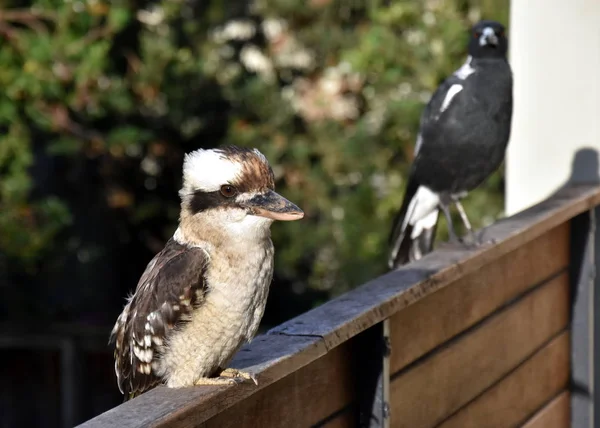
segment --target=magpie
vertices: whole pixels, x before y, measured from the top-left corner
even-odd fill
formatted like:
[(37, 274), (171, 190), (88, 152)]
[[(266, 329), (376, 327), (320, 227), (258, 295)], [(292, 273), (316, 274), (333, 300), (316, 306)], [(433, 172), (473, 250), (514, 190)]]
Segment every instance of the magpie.
[(460, 200), (490, 176), (502, 163), (510, 135), (513, 106), (513, 82), (512, 71), (506, 57), (508, 44), (504, 26), (497, 21), (482, 20), (472, 27), (469, 38), (467, 61), (439, 86), (422, 112), (415, 148), (415, 157), (410, 169), (404, 200), (394, 220), (389, 240), (390, 249), (388, 263), (390, 270), (417, 259), (432, 251), (440, 209), (448, 224), (450, 242), (461, 241), (456, 234), (450, 213), (450, 204), (455, 205), (474, 245), (480, 244), (474, 235), (471, 225)]

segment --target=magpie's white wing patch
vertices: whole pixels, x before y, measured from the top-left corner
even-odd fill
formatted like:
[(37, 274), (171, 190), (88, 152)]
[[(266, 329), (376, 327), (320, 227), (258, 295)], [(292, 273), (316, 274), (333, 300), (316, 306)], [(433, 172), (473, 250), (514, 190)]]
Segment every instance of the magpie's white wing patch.
[(388, 262), (391, 269), (393, 267), (403, 242), (407, 238), (406, 233), (407, 227), (410, 225), (417, 232), (411, 232), (410, 239), (415, 239), (416, 235), (427, 229), (433, 228), (437, 222), (438, 212), (439, 196), (428, 188), (421, 185), (417, 189), (411, 198), (401, 222), (397, 226), (399, 230), (393, 232), (394, 236), (392, 243), (390, 255)]
[(416, 220), (414, 223), (411, 235), (411, 239), (416, 239), (422, 234), (424, 230), (430, 229), (436, 226), (438, 220), (439, 214), (439, 210), (435, 208), (434, 210), (421, 219)]
[(463, 86), (460, 84), (453, 84), (449, 89), (446, 94), (439, 112), (440, 114), (446, 110), (449, 106), (455, 96), (463, 90)]
[(418, 153), (422, 145), (423, 141), (423, 139), (421, 134), (420, 132), (417, 136), (417, 138), (414, 150), (414, 155), (416, 156)]
[(424, 219), (434, 211), (436, 211), (440, 200), (439, 196), (426, 187), (424, 186), (420, 186), (411, 201), (408, 208), (406, 216), (404, 220), (403, 229), (409, 224), (414, 227), (419, 221)]
[(454, 74), (457, 77), (462, 80), (464, 80), (468, 77), (475, 72), (475, 70), (471, 65), (472, 58), (470, 55), (465, 62)]

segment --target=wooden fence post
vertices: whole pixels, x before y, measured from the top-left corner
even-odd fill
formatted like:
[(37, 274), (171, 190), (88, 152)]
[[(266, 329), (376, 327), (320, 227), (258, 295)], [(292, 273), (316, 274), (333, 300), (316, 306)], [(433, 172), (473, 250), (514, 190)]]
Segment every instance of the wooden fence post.
[(160, 428), (208, 427), (251, 427), (328, 426), (403, 427), (431, 426), (450, 428), (490, 426), (565, 427), (589, 428), (594, 426), (596, 359), (595, 349), (600, 345), (597, 311), (599, 296), (594, 294), (600, 242), (596, 232), (596, 207), (600, 205), (600, 185), (581, 184), (567, 186), (542, 203), (487, 227), (486, 234), (494, 243), (472, 249), (439, 250), (410, 265), (384, 275), (280, 325), (241, 349), (231, 366), (255, 373), (259, 383), (216, 388), (200, 387), (176, 389), (158, 387), (87, 422), (82, 427)]
[(60, 366), (61, 416), (61, 426), (66, 428), (74, 426), (82, 421), (80, 414), (81, 410), (82, 388), (83, 384), (82, 376), (84, 375), (83, 364), (84, 355), (79, 348), (76, 339), (72, 336), (68, 336), (57, 340), (59, 341)]
[(359, 426), (367, 428), (389, 428), (389, 384), (390, 380), (389, 361), (390, 352), (389, 327), (389, 319), (386, 319), (357, 336), (357, 346), (360, 351), (358, 356), (357, 365), (359, 396)]
[(596, 273), (600, 262), (600, 239), (596, 225), (600, 209), (595, 208), (576, 217), (571, 221), (571, 260), (570, 273), (572, 289), (571, 340), (571, 427), (576, 428), (591, 428), (599, 426), (600, 422), (597, 418), (600, 401), (595, 393), (595, 386), (600, 384), (600, 364), (598, 360), (600, 344), (600, 293), (595, 291), (599, 280)]

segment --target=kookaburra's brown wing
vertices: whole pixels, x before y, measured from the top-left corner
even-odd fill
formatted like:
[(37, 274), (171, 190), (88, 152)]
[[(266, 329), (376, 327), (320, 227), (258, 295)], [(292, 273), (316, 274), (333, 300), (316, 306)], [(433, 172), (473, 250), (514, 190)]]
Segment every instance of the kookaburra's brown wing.
[(151, 260), (141, 278), (134, 293), (117, 320), (110, 337), (110, 343), (115, 342), (115, 370), (120, 391), (125, 395), (125, 401), (157, 385), (161, 380), (156, 371), (158, 367), (157, 359), (161, 353), (165, 344), (173, 330), (190, 319), (192, 311), (202, 302), (206, 289), (204, 275), (208, 262), (207, 254), (201, 248), (192, 248), (182, 245), (171, 239), (167, 243), (164, 249)]

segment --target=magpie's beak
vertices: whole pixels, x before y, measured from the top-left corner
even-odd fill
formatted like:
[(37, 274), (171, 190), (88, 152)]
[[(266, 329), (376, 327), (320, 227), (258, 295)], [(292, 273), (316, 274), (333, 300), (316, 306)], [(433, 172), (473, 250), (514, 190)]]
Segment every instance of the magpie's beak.
[(264, 217), (275, 220), (288, 221), (298, 220), (304, 217), (304, 212), (297, 206), (277, 193), (271, 190), (269, 190), (264, 193), (258, 194), (247, 200), (242, 203), (242, 206), (248, 209), (249, 214)]
[(487, 45), (495, 47), (498, 46), (499, 39), (498, 38), (493, 29), (489, 27), (488, 27), (483, 30), (481, 37), (480, 35), (480, 37), (479, 42), (480, 46), (485, 46)]

